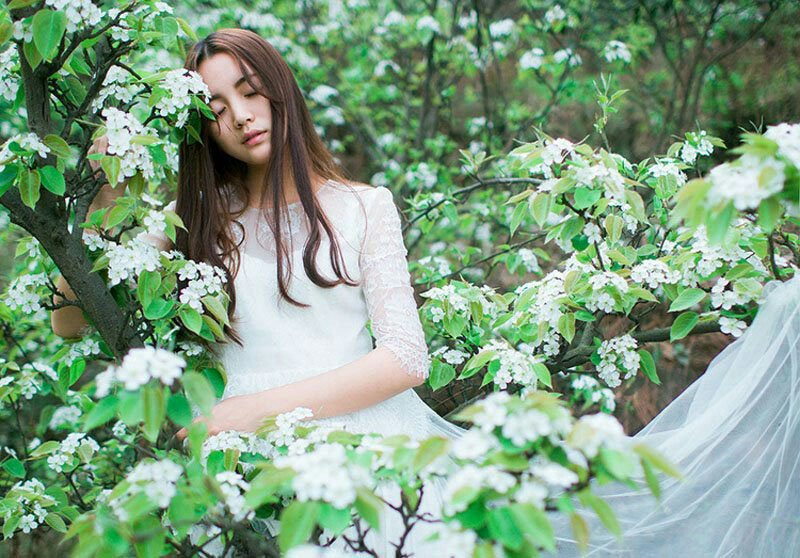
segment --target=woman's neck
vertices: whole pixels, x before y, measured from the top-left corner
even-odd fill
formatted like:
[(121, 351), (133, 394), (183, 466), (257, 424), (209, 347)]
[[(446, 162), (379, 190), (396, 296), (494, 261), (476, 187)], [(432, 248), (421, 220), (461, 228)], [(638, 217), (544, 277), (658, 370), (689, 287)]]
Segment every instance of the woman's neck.
[[(245, 184), (248, 193), (249, 199), (247, 203), (248, 207), (260, 208), (261, 200), (261, 191), (264, 186), (264, 171), (253, 173), (251, 168), (251, 171), (246, 179)], [(296, 184), (291, 173), (286, 172), (283, 178), (283, 186), (285, 201), (288, 204), (294, 203), (300, 199)], [(311, 174), (312, 190), (316, 193), (319, 188), (324, 184), (325, 179), (315, 174)], [(266, 198), (271, 199), (269, 195)]]

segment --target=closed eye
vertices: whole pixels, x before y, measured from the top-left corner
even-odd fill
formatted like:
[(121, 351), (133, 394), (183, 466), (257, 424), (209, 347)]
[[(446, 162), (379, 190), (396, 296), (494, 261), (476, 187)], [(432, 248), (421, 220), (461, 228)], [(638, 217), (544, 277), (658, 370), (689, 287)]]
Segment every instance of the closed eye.
[[(246, 94), (245, 97), (250, 97), (254, 96), (258, 94), (257, 92), (251, 92), (253, 93)], [(222, 115), (225, 109), (225, 107), (223, 107), (220, 111), (216, 112), (217, 116), (218, 116)]]

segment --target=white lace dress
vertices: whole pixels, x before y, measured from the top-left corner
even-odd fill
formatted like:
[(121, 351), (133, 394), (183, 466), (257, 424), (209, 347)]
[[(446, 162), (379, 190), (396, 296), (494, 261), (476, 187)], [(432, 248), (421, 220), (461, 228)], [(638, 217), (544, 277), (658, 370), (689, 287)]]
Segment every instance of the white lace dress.
[[(234, 281), (237, 299), (233, 323), (243, 342), (243, 348), (232, 342), (215, 346), (228, 376), (223, 398), (266, 390), (311, 377), (356, 360), (373, 349), (373, 341), (366, 326), (369, 321), (378, 347), (387, 347), (410, 376), (427, 377), (430, 360), (410, 281), (399, 215), (390, 189), (360, 185), (350, 186), (329, 179), (316, 194), (334, 230), (349, 276), (362, 282), (357, 286), (340, 285), (327, 289), (315, 285), (305, 274), (301, 255), (309, 230), (300, 201), (288, 205), (288, 222), (284, 221), (285, 241), (292, 259), (292, 276), (287, 289), (294, 298), (311, 306), (301, 309), (280, 298), (277, 286), (275, 241), (260, 209), (248, 208), (238, 219), (244, 229), (241, 266)], [(323, 419), (318, 422), (344, 424), (349, 432), (408, 435), (416, 440), (435, 435), (458, 437), (464, 430), (440, 418), (411, 388), (376, 405), (351, 413)], [(402, 528), (399, 515), (388, 509), (380, 537), (370, 530), (367, 540), (380, 556), (394, 556), (395, 550), (391, 543), (396, 541)], [(317, 268), (325, 278), (335, 278), (329, 255), (330, 241), (323, 229), (316, 259)], [(426, 487), (422, 509), (436, 512), (441, 504), (441, 485)], [(420, 525), (403, 547), (417, 556), (441, 555), (417, 546), (425, 529)], [(381, 494), (397, 504), (397, 494)], [(233, 234), (241, 233), (234, 223)], [(275, 523), (267, 527), (274, 533)], [(364, 378), (365, 387), (371, 378)]]

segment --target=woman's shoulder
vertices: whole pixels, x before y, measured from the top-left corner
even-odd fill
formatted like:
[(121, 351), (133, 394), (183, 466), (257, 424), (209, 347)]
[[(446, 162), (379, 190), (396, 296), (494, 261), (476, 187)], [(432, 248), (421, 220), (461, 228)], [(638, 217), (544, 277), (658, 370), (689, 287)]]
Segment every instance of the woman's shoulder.
[(370, 208), (376, 204), (382, 204), (391, 203), (393, 196), (392, 192), (385, 186), (377, 186), (370, 184), (352, 181), (331, 180), (330, 184), (337, 190), (345, 192), (350, 192), (355, 198), (363, 203), (366, 208)]

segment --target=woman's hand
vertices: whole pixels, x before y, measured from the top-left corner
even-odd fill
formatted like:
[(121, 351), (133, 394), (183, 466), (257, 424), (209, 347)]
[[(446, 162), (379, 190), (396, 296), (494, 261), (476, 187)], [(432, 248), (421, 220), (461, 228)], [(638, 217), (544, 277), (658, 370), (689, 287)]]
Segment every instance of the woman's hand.
[[(266, 415), (263, 411), (264, 405), (255, 397), (257, 394), (229, 397), (213, 407), (211, 417), (200, 416), (193, 420), (193, 424), (199, 421), (206, 422), (209, 436), (228, 430), (233, 430), (243, 432), (254, 432), (260, 425)], [(187, 428), (183, 428), (176, 433), (176, 437), (182, 441), (188, 434)]]

